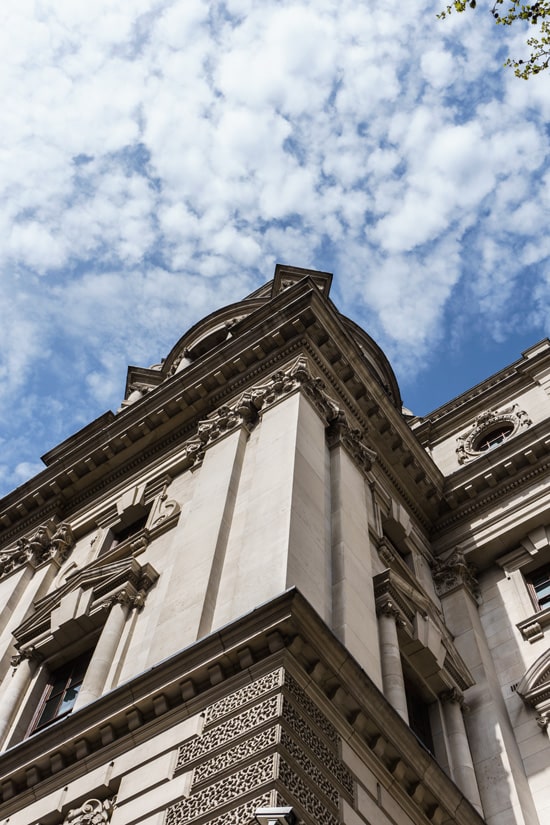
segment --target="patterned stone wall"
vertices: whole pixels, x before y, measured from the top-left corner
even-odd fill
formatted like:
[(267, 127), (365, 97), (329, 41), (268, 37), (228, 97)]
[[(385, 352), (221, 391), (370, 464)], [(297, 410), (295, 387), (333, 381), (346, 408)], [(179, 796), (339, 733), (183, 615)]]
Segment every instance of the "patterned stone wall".
[(319, 708), (284, 668), (278, 668), (213, 704), (205, 711), (202, 734), (182, 744), (178, 752), (177, 771), (193, 771), (190, 795), (174, 804), (166, 812), (166, 825), (185, 825), (196, 822), (229, 825), (252, 822), (256, 808), (291, 805), (303, 822), (313, 825), (339, 825), (340, 797), (353, 802), (354, 785), (352, 776), (339, 758), (337, 732)]

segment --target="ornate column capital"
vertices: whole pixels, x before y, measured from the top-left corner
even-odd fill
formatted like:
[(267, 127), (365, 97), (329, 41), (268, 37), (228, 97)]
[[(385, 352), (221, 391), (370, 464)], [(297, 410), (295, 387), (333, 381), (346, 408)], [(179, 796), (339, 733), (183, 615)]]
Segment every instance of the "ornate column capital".
[(445, 559), (437, 560), (434, 564), (432, 570), (432, 574), (436, 591), (440, 598), (451, 592), (462, 587), (468, 591), (475, 601), (479, 601), (479, 587), (476, 577), (475, 579), (476, 568), (466, 561), (465, 555), (463, 551), (457, 548), (450, 556)]
[(110, 822), (116, 803), (116, 798), (105, 800), (89, 799), (78, 808), (69, 810), (65, 818), (63, 825), (103, 825)]
[(401, 624), (402, 623), (400, 610), (390, 598), (388, 598), (383, 601), (377, 602), (376, 609), (377, 615), (394, 618), (397, 624)]
[(344, 413), (342, 410), (337, 409), (335, 413), (329, 421), (329, 425), (327, 431), (327, 445), (331, 449), (337, 446), (341, 446), (345, 448), (359, 468), (365, 473), (371, 470), (373, 464), (377, 457), (376, 452), (366, 446), (363, 442), (364, 433), (359, 429), (355, 429), (350, 426)]
[(454, 704), (458, 704), (461, 708), (466, 709), (464, 702), (464, 697), (461, 691), (457, 687), (453, 687), (445, 691), (442, 691), (439, 695), (439, 699), (443, 704), (448, 703)]
[(11, 667), (16, 668), (25, 660), (40, 663), (43, 658), (41, 655), (36, 649), (34, 645), (29, 645), (12, 656), (10, 661)]
[(543, 731), (547, 731), (550, 723), (550, 709), (542, 712), (536, 717), (536, 721), (539, 726)]

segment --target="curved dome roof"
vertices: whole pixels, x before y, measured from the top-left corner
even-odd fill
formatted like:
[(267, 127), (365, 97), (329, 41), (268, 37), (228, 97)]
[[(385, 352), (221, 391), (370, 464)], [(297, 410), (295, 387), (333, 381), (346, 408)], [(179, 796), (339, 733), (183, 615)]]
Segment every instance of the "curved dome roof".
[[(221, 345), (235, 334), (232, 330), (241, 321), (268, 303), (277, 294), (306, 277), (311, 277), (327, 299), (331, 276), (327, 273), (317, 273), (306, 270), (288, 269), (283, 270), (278, 267), (275, 279), (244, 299), (217, 310), (202, 319), (187, 331), (174, 346), (163, 363), (161, 371), (165, 379), (184, 369), (201, 356)], [(399, 388), (393, 369), (383, 351), (369, 335), (353, 321), (336, 310), (345, 330), (360, 350), (370, 373), (392, 402), (395, 407), (401, 411), (401, 400)], [(288, 279), (289, 271), (293, 277), (290, 284)]]

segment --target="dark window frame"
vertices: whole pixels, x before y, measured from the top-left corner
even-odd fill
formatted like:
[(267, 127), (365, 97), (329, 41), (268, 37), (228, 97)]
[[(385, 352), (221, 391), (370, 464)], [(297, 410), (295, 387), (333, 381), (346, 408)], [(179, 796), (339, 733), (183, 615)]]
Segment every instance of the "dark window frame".
[(528, 590), (534, 605), (538, 612), (545, 610), (550, 608), (550, 563), (529, 573), (524, 574)]
[(488, 428), (483, 433), (479, 435), (474, 444), (474, 450), (479, 453), (489, 452), (501, 444), (513, 434), (514, 430), (514, 425), (510, 422), (505, 422)]
[(27, 737), (45, 729), (54, 723), (66, 717), (72, 712), (90, 662), (94, 649), (90, 649), (49, 672), (47, 682), (28, 730)]

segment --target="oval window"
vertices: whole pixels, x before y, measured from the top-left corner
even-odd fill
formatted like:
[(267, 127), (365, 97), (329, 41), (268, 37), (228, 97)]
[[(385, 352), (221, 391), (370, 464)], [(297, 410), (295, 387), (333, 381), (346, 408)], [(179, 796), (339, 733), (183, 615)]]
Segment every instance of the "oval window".
[(509, 423), (504, 423), (496, 427), (492, 428), (480, 436), (476, 441), (474, 445), (474, 450), (478, 452), (482, 452), (490, 450), (494, 448), (500, 444), (512, 434), (514, 430), (513, 424)]

